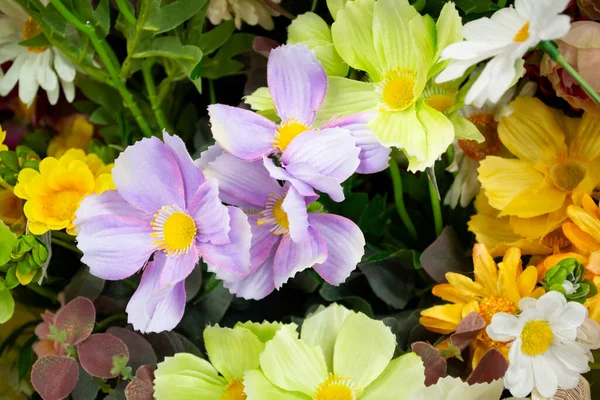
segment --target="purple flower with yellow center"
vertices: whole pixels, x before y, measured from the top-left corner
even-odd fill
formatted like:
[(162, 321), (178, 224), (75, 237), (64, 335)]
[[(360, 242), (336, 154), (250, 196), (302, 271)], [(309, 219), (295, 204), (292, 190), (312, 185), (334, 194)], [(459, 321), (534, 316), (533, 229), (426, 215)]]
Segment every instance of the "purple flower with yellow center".
[[(386, 169), (390, 150), (381, 144), (367, 125), (373, 115), (365, 113), (331, 121), (320, 127), (316, 127), (317, 113), (326, 95), (328, 84), (326, 73), (313, 52), (304, 44), (283, 45), (270, 52), (267, 75), (270, 94), (281, 122), (277, 123), (251, 111), (224, 105), (208, 106), (214, 139), (225, 151), (248, 162), (263, 159), (273, 177), (289, 181), (303, 197), (315, 195), (315, 189), (328, 194), (337, 202), (344, 199), (341, 183), (355, 172), (370, 173)], [(276, 155), (281, 166), (275, 165), (269, 155)]]
[(297, 273), (311, 267), (327, 282), (333, 285), (339, 285), (349, 276), (363, 256), (365, 241), (363, 234), (355, 223), (341, 216), (308, 211), (306, 207), (316, 200), (316, 196), (304, 198), (290, 182), (282, 186), (271, 177), (261, 161), (245, 161), (224, 152), (216, 145), (203, 154), (197, 165), (203, 169), (207, 177), (218, 179), (221, 199), (226, 203), (238, 206), (246, 211), (252, 232), (250, 255), (250, 270), (244, 275), (234, 274), (208, 262), (209, 270), (215, 272), (231, 292), (246, 299), (261, 299), (280, 287)]
[(216, 269), (221, 269), (232, 275), (246, 276), (250, 267), (250, 228), (245, 214), (237, 208), (221, 204), (216, 180), (207, 178), (194, 164), (181, 139), (164, 133), (164, 143), (156, 138), (145, 139), (126, 149), (115, 162), (113, 178), (117, 190), (86, 197), (78, 210), (75, 222), (79, 249), (83, 252), (82, 262), (88, 265), (92, 274), (103, 279), (116, 280), (127, 278), (143, 268), (152, 255), (154, 260), (146, 266), (139, 287), (127, 306), (128, 320), (138, 330), (145, 332), (157, 332), (173, 329), (182, 318), (186, 300), (184, 282), (201, 257)]

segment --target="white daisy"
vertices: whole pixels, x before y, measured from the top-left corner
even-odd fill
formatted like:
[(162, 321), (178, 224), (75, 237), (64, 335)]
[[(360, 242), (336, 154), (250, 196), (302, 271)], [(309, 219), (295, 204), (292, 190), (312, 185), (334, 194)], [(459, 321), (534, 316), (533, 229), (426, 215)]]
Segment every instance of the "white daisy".
[[(0, 96), (6, 96), (19, 82), (19, 99), (28, 106), (32, 104), (40, 86), (46, 91), (50, 104), (56, 104), (59, 97), (61, 84), (68, 102), (73, 101), (75, 95), (74, 80), (76, 72), (75, 66), (67, 57), (54, 47), (26, 47), (18, 44), (22, 41), (31, 39), (39, 35), (42, 31), (36, 22), (13, 0), (0, 0), (0, 64), (12, 60), (12, 64), (4, 76), (0, 75)], [(47, 0), (41, 2), (46, 4)]]
[(515, 396), (527, 396), (534, 388), (544, 397), (553, 397), (558, 389), (572, 389), (578, 385), (580, 374), (590, 370), (588, 363), (592, 360), (590, 346), (577, 340), (579, 331), (587, 319), (588, 311), (583, 305), (576, 302), (568, 302), (560, 292), (550, 291), (538, 299), (524, 298), (519, 302), (519, 308), (524, 311), (518, 316), (504, 313), (495, 314), (485, 331), (492, 340), (503, 342), (511, 342), (508, 356), (509, 366), (505, 376), (505, 386)]
[(454, 80), (462, 76), (472, 66), (480, 62), (491, 58), (467, 94), (465, 102), (482, 108), (486, 101), (497, 103), (505, 92), (513, 85), (517, 75), (515, 66), (528, 50), (543, 40), (553, 40), (564, 36), (570, 29), (570, 18), (566, 15), (560, 15), (569, 4), (569, 0), (515, 0), (515, 7), (499, 9), (491, 18), (484, 17), (470, 22), (463, 26), (463, 35), (467, 41), (451, 44), (442, 51), (442, 60), (452, 60), (436, 79), (438, 83)]
[[(274, 29), (274, 23), (271, 16), (279, 16), (280, 14), (268, 6), (261, 0), (210, 0), (209, 6), (207, 10), (207, 16), (211, 23), (215, 25), (219, 24), (224, 20), (230, 20), (233, 18), (237, 29), (241, 29), (242, 20), (250, 25), (259, 25), (265, 29), (270, 30)], [(281, 0), (272, 0), (273, 3), (280, 3)]]

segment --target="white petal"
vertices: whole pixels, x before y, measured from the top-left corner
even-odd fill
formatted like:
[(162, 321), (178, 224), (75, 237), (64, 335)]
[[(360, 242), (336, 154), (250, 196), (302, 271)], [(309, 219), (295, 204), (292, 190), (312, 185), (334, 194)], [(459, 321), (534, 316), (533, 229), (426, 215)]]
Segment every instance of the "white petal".
[(518, 305), (521, 310), (531, 309), (535, 309), (537, 304), (537, 299), (529, 297), (525, 297), (520, 300)]
[(532, 357), (535, 386), (538, 391), (545, 397), (553, 397), (558, 388), (558, 383), (557, 374), (562, 371), (553, 371), (549, 364), (546, 361), (544, 355)]
[[(0, 64), (1, 64), (7, 61), (13, 60), (19, 55), (26, 51), (26, 48), (15, 43), (8, 43), (5, 45), (0, 46)], [(0, 26), (2, 23), (0, 21)]]
[(46, 91), (49, 103), (54, 106), (57, 102), (60, 94), (60, 87), (58, 84), (53, 90), (47, 91)]
[(52, 63), (54, 56), (52, 50), (48, 49), (38, 54), (38, 63), (37, 67), (36, 76), (40, 86), (46, 91), (51, 91), (55, 90), (58, 86), (58, 79), (55, 72), (52, 68)]
[(75, 94), (75, 90), (74, 83), (72, 82), (63, 81), (61, 78), (61, 82), (65, 96), (68, 102), (70, 103), (74, 100)]
[(21, 68), (19, 79), (19, 97), (21, 101), (27, 105), (29, 105), (34, 101), (39, 87), (39, 83), (37, 77), (37, 70), (39, 66), (40, 57), (36, 54), (31, 53)]
[(488, 325), (486, 329), (488, 336), (494, 340), (503, 342), (512, 340), (520, 335), (519, 323), (519, 319), (513, 315), (505, 313), (497, 313), (492, 318), (490, 325)]
[[(560, 315), (564, 310), (567, 303), (565, 297), (561, 293), (554, 291), (550, 291), (544, 295), (539, 298), (537, 302), (536, 309), (542, 313), (545, 320), (552, 321), (556, 317)], [(582, 319), (581, 323), (584, 321)]]
[(65, 56), (58, 50), (55, 49), (54, 67), (59, 76), (62, 81), (73, 82), (76, 74), (76, 70), (74, 64)]
[(18, 82), (22, 67), (25, 62), (29, 57), (29, 53), (25, 52), (18, 56), (2, 79), (0, 81), (0, 96), (6, 96), (14, 87)]

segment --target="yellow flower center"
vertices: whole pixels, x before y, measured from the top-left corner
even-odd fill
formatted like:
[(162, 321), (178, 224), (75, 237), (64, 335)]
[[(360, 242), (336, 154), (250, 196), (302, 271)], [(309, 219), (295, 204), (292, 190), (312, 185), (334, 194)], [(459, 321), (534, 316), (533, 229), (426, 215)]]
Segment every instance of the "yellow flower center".
[(586, 173), (586, 169), (584, 164), (574, 160), (567, 160), (551, 166), (550, 171), (550, 176), (556, 187), (564, 191), (569, 192), (575, 189), (584, 178)]
[(46, 214), (60, 221), (69, 221), (73, 219), (81, 201), (83, 200), (85, 194), (75, 190), (69, 191), (55, 192), (46, 200), (50, 200), (44, 203)]
[(331, 373), (326, 380), (319, 385), (312, 400), (355, 400), (357, 390), (353, 388), (352, 381), (348, 378), (339, 377)]
[[(511, 301), (505, 298), (501, 297), (489, 296), (479, 303), (479, 314), (485, 321), (487, 326), (490, 324), (493, 316), (500, 312), (512, 314), (516, 313), (518, 310), (517, 306)], [(491, 339), (487, 334), (484, 328), (479, 335), (479, 339), (489, 346), (497, 348), (505, 346), (507, 342), (497, 342)]]
[(533, 320), (526, 323), (522, 330), (521, 335), (522, 344), (521, 345), (521, 351), (526, 354), (532, 356), (536, 356), (545, 353), (550, 347), (553, 341), (554, 336), (551, 328), (548, 322), (540, 320)]
[(497, 123), (492, 115), (482, 113), (473, 115), (468, 118), (477, 128), (484, 137), (486, 141), (479, 143), (474, 140), (459, 140), (458, 143), (461, 148), (468, 157), (479, 161), (484, 159), (489, 155), (495, 154), (500, 150), (501, 144), (497, 130)]
[(154, 215), (154, 219), (151, 223), (154, 232), (150, 235), (157, 239), (153, 244), (158, 246), (159, 248), (170, 256), (178, 256), (188, 252), (192, 246), (197, 232), (195, 221), (178, 206), (164, 206)]
[(416, 74), (407, 70), (393, 70), (387, 74), (383, 81), (382, 99), (384, 104), (384, 109), (396, 111), (401, 111), (406, 109), (414, 103), (415, 99), (415, 95), (414, 91), (416, 84)]
[[(30, 16), (23, 26), (23, 40), (28, 40), (33, 38), (37, 36), (42, 33), (42, 30), (35, 20)], [(27, 47), (27, 51), (37, 53), (42, 52), (48, 48), (45, 46), (40, 46), (38, 47)]]
[(442, 85), (431, 85), (426, 88), (422, 96), (425, 100), (426, 104), (440, 112), (445, 113), (453, 107), (456, 103), (456, 92), (452, 90), (448, 85)]
[(513, 40), (514, 42), (521, 43), (527, 40), (530, 36), (529, 30), (530, 26), (530, 22), (528, 21), (523, 25), (514, 37)]
[(268, 224), (272, 225), (270, 231), (278, 236), (282, 234), (287, 235), (289, 232), (289, 222), (287, 213), (282, 209), (283, 197), (284, 196), (271, 194), (265, 206), (265, 208), (261, 213), (262, 217), (257, 220), (257, 224), (260, 226)]
[(230, 381), (226, 388), (226, 392), (224, 396), (219, 400), (246, 400), (247, 396), (244, 392), (244, 385), (242, 381), (238, 379), (233, 379), (235, 380)]
[(300, 134), (312, 128), (311, 127), (300, 122), (293, 118), (289, 118), (288, 120), (281, 122), (277, 129), (277, 134), (273, 141), (273, 147), (280, 150), (283, 153), (287, 147), (292, 140)]

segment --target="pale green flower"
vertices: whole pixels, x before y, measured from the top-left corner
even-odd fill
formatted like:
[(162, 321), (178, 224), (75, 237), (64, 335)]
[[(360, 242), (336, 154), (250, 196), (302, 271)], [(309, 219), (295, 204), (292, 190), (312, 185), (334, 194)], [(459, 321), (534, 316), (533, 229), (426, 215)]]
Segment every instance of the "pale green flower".
[(462, 399), (477, 400), (499, 400), (504, 389), (504, 383), (503, 379), (494, 380), (490, 383), (482, 383), (470, 385), (458, 378), (450, 377), (440, 378), (437, 383), (431, 386), (418, 389), (410, 396), (410, 400), (429, 400), (433, 399), (438, 400)]
[(286, 326), (280, 329), (266, 345), (260, 357), (260, 370), (246, 372), (244, 382), (248, 400), (276, 399), (281, 400), (406, 400), (413, 391), (424, 386), (424, 369), (421, 359), (413, 352), (392, 360), (396, 344), (394, 334), (380, 321), (374, 320), (361, 313), (356, 313), (334, 304), (307, 318), (303, 323), (300, 339), (294, 326)]

